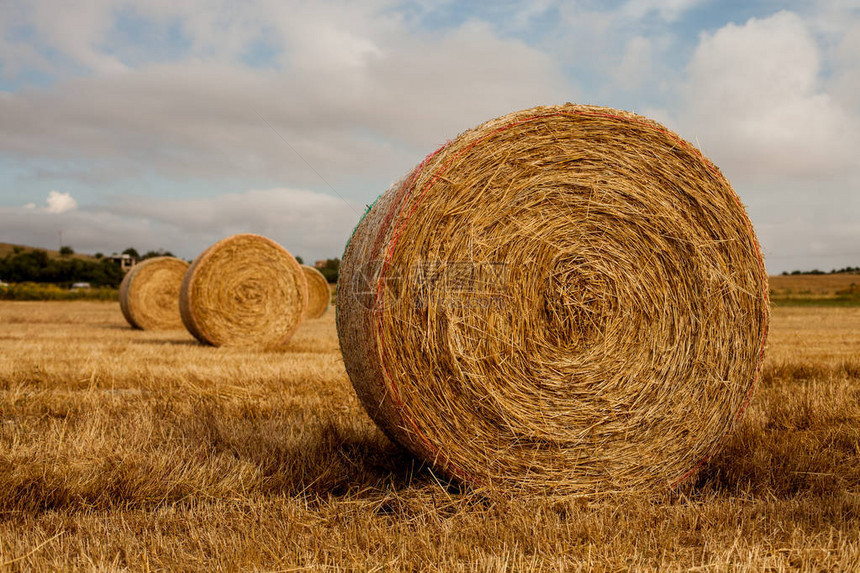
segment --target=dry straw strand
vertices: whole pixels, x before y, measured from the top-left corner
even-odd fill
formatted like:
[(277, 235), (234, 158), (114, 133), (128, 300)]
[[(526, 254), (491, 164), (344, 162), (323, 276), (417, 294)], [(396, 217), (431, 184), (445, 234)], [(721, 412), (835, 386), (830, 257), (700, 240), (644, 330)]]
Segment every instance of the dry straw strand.
[(241, 346), (276, 347), (286, 344), (299, 326), (308, 300), (307, 283), (299, 264), (287, 250), (273, 240), (254, 234), (238, 234), (219, 241), (202, 253), (189, 268), (182, 283), (180, 298), (180, 309), (183, 322), (190, 333), (203, 343), (219, 346)]
[(431, 155), (379, 198), (357, 227), (343, 257), (339, 285), (338, 332), (348, 374), (368, 413), (390, 437), (443, 473), (477, 487), (564, 495), (665, 489), (687, 478), (711, 455), (749, 400), (761, 365), (769, 319), (767, 279), (760, 248), (742, 204), (720, 171), (687, 141), (648, 118), (607, 108), (569, 104), (510, 113), (466, 132)]
[(306, 319), (314, 319), (322, 317), (328, 308), (331, 300), (331, 291), (329, 288), (328, 282), (323, 274), (315, 268), (307, 265), (301, 265), (308, 287), (308, 301), (304, 317)]
[(133, 328), (148, 330), (163, 330), (182, 329), (183, 325), (179, 308), (179, 292), (185, 273), (189, 266), (188, 262), (172, 257), (156, 257), (140, 262), (127, 272), (120, 286), (119, 297), (120, 307), (125, 318)]

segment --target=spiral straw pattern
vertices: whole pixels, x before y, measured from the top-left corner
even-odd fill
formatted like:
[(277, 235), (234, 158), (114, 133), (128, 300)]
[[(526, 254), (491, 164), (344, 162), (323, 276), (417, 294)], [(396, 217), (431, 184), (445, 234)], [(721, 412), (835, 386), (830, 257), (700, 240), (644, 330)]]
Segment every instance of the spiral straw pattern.
[(120, 286), (119, 295), (120, 308), (126, 320), (135, 328), (146, 330), (161, 330), (182, 329), (183, 325), (179, 308), (179, 292), (185, 273), (189, 266), (187, 262), (173, 257), (156, 257), (139, 262), (127, 272)]
[(243, 346), (276, 347), (286, 344), (300, 325), (308, 297), (306, 281), (297, 261), (286, 249), (270, 239), (255, 234), (238, 234), (219, 241), (202, 253), (186, 272), (181, 288), (180, 305), (182, 320), (189, 332), (202, 342), (216, 346)]
[(477, 487), (568, 495), (663, 489), (686, 479), (712, 454), (750, 398), (763, 356), (769, 319), (767, 277), (757, 239), (742, 204), (720, 171), (695, 148), (662, 126), (643, 117), (607, 108), (569, 104), (510, 113), (466, 132), (431, 155), (378, 199), (357, 227), (342, 259), (336, 321), (347, 371), (365, 408), (387, 435), (444, 474)]

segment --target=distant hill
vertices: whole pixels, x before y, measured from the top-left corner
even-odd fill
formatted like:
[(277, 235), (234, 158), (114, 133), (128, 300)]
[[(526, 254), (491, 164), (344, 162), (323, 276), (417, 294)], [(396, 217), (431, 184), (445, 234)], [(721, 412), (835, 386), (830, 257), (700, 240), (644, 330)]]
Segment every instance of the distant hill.
[(98, 259), (94, 256), (83, 254), (71, 254), (63, 257), (58, 251), (47, 249), (39, 249), (24, 245), (0, 243), (0, 280), (9, 284), (32, 283), (49, 283), (67, 288), (77, 282), (87, 282), (94, 286), (118, 287), (125, 273), (120, 264), (109, 257)]
[(98, 259), (91, 255), (75, 253), (69, 257), (62, 257), (57, 250), (46, 249), (21, 245), (0, 242), (0, 258), (4, 257), (15, 252), (16, 248), (20, 249), (20, 252), (31, 252), (35, 250), (41, 250), (46, 252), (50, 258), (54, 259), (65, 258), (72, 258), (90, 261), (97, 261)]

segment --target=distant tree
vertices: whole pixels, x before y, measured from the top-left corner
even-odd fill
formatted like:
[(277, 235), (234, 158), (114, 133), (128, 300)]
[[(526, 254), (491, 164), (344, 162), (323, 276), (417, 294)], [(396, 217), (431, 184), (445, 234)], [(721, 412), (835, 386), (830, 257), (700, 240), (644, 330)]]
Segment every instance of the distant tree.
[(74, 249), (70, 246), (61, 246), (59, 252), (60, 256), (66, 257), (70, 256), (74, 254)]
[(23, 252), (24, 251), (23, 247), (19, 246), (14, 246), (13, 249), (13, 253), (15, 254), (19, 254)]
[(138, 252), (135, 248), (131, 247), (129, 247), (122, 252), (122, 254), (128, 255), (135, 258), (139, 260), (140, 256)]
[(854, 267), (848, 266), (837, 270), (835, 269), (830, 272), (835, 273), (855, 273), (860, 272), (860, 267)]
[(29, 253), (25, 253), (30, 255), (35, 263), (40, 267), (44, 267), (48, 265), (49, 258), (47, 252), (41, 249), (36, 249)]
[(53, 283), (68, 286), (74, 282), (89, 282), (95, 286), (118, 286), (122, 278), (122, 272), (120, 266), (106, 258), (96, 261), (68, 257), (50, 258), (45, 250), (38, 250), (10, 254), (5, 257), (0, 258), (0, 276), (12, 282), (24, 282)]
[(327, 259), (322, 267), (318, 268), (318, 269), (325, 277), (329, 283), (336, 283), (338, 279), (340, 262), (340, 258), (335, 258), (333, 259)]
[(104, 257), (103, 253), (99, 252), (98, 252), (93, 256), (97, 259), (101, 259)]
[(173, 257), (174, 255), (169, 251), (162, 249), (156, 250), (151, 250), (145, 253), (139, 260), (143, 260), (158, 257), (166, 256)]
[(814, 269), (809, 271), (794, 270), (790, 272), (783, 271), (781, 275), (820, 275), (827, 274), (850, 273), (860, 273), (860, 267), (852, 267), (848, 266), (840, 269), (833, 269), (829, 272), (825, 272), (818, 269)]
[(303, 258), (300, 256), (296, 256), (295, 258), (298, 263), (300, 264), (304, 264)]

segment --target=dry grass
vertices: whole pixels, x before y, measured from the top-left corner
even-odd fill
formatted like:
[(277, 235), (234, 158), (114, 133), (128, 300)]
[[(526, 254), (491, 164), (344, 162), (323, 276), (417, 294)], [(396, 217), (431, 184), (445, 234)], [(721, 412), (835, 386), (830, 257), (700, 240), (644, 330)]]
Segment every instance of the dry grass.
[(774, 310), (769, 352), (760, 387), (737, 431), (697, 480), (657, 500), (625, 495), (593, 500), (480, 496), (443, 484), (387, 440), (364, 413), (350, 385), (340, 357), (332, 313), (304, 325), (282, 351), (203, 347), (186, 333), (129, 330), (116, 303), (4, 303), (0, 305), (0, 570), (362, 570), (515, 571), (573, 569), (856, 570), (860, 565), (860, 309), (781, 308)]

